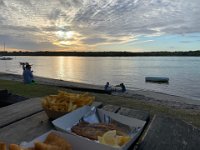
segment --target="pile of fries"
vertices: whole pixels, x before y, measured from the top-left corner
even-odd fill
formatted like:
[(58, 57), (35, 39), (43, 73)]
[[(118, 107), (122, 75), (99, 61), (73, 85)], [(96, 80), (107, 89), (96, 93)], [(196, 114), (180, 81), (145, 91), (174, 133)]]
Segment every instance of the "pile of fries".
[(54, 111), (61, 112), (70, 112), (76, 109), (77, 108), (81, 107), (85, 105), (90, 105), (94, 101), (95, 97), (88, 94), (89, 93), (80, 94), (70, 93), (63, 91), (58, 91), (60, 92), (56, 95), (53, 95), (47, 96), (42, 100), (42, 104), (43, 108)]

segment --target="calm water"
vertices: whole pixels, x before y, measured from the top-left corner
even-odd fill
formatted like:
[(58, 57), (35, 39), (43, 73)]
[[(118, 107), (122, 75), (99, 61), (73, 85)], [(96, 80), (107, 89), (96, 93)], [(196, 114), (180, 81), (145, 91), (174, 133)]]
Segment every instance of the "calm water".
[[(10, 73), (21, 74), (22, 70), (18, 62), (28, 62), (33, 64), (34, 75), (40, 76), (79, 82), (95, 84), (100, 85), (104, 85), (108, 81), (113, 85), (120, 84), (118, 83), (124, 82), (128, 89), (133, 89), (138, 88), (151, 90), (186, 97), (188, 97), (200, 100), (200, 57), (37, 57), (24, 57), (12, 57), (15, 59), (8, 61), (0, 61), (0, 72), (6, 72)], [(162, 76), (171, 78), (169, 84), (165, 84), (145, 83), (145, 76)]]

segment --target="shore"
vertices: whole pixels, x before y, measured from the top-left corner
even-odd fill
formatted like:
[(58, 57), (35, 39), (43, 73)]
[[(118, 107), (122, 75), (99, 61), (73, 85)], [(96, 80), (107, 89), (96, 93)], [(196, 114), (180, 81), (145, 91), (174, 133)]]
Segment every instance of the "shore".
[(103, 103), (105, 105), (111, 105), (123, 107), (132, 109), (136, 110), (149, 112), (151, 120), (155, 115), (168, 116), (172, 116), (170, 117), (180, 119), (190, 124), (194, 125), (192, 126), (200, 127), (200, 107), (199, 102), (184, 98), (166, 94), (138, 89), (134, 90), (128, 90), (124, 93), (120, 93), (118, 92), (109, 94), (105, 93), (103, 85), (93, 85), (81, 83), (71, 82), (53, 79), (41, 77), (35, 77), (36, 84), (23, 84), (21, 75), (12, 74), (4, 73), (0, 73), (0, 89), (6, 89), (10, 92), (17, 95), (28, 98), (43, 97), (48, 95), (57, 94), (58, 90), (63, 90), (67, 92), (77, 93), (84, 92), (88, 92), (95, 96), (95, 101)]
[[(138, 100), (138, 101), (161, 105), (166, 106), (173, 108), (185, 109), (200, 110), (200, 101), (173, 95), (151, 91), (144, 90), (140, 89), (135, 89), (137, 90), (127, 90), (125, 93), (113, 92), (110, 94), (117, 96), (129, 98), (133, 98)], [(94, 85), (90, 84), (73, 82), (54, 79), (41, 77), (35, 76), (35, 81), (39, 84), (49, 85), (52, 86), (62, 87), (70, 89), (84, 89), (87, 91), (88, 89), (92, 91), (99, 90), (99, 91), (103, 91), (104, 87), (103, 85)], [(5, 73), (0, 73), (0, 79), (5, 80), (18, 81), (22, 82), (22, 77), (21, 75)]]

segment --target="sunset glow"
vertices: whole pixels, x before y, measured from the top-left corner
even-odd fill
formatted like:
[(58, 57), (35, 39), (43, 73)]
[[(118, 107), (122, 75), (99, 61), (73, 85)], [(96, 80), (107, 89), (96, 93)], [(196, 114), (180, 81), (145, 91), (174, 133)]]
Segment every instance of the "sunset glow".
[(184, 1), (180, 0), (126, 0), (122, 1), (118, 0), (109, 0), (105, 1), (99, 0), (67, 0), (41, 0), (43, 1), (33, 0), (29, 1), (25, 0), (0, 0), (0, 44), (2, 49), (3, 43), (6, 42), (7, 50), (50, 51), (122, 51), (170, 51), (175, 51), (198, 50), (200, 46), (200, 10), (199, 8), (200, 4), (199, 0)]
[(74, 34), (73, 31), (63, 32), (65, 31), (57, 31), (57, 34), (58, 38), (67, 39), (65, 40), (70, 39), (72, 38)]

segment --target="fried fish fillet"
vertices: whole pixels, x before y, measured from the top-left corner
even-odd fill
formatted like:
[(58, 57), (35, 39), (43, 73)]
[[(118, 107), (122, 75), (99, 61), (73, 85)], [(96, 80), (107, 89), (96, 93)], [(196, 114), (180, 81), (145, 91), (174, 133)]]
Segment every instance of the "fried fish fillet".
[(35, 142), (35, 150), (65, 150), (60, 147), (55, 145), (46, 144), (41, 142), (37, 142), (36, 144)]
[(90, 124), (86, 122), (82, 122), (80, 123), (76, 124), (78, 125), (73, 126), (71, 130), (78, 135), (89, 138), (89, 139), (94, 140), (98, 140), (98, 136), (104, 136), (102, 135), (108, 131), (112, 130), (116, 130), (118, 135), (126, 135), (122, 130), (115, 125), (110, 123), (111, 124), (103, 123), (98, 123)]
[[(63, 138), (55, 133), (54, 134), (53, 132), (49, 134), (44, 142), (36, 142), (33, 148), (23, 148), (16, 144), (10, 144), (9, 146), (9, 150), (72, 150), (72, 148), (70, 144)], [(4, 150), (3, 148), (2, 150)]]
[(44, 144), (46, 144), (54, 146), (59, 146), (60, 148), (60, 150), (72, 150), (72, 148), (69, 142), (68, 142), (63, 138), (56, 134), (52, 132), (52, 133), (49, 134), (44, 142)]
[(9, 146), (9, 150), (36, 150), (33, 148), (23, 148), (16, 144), (10, 144)]

